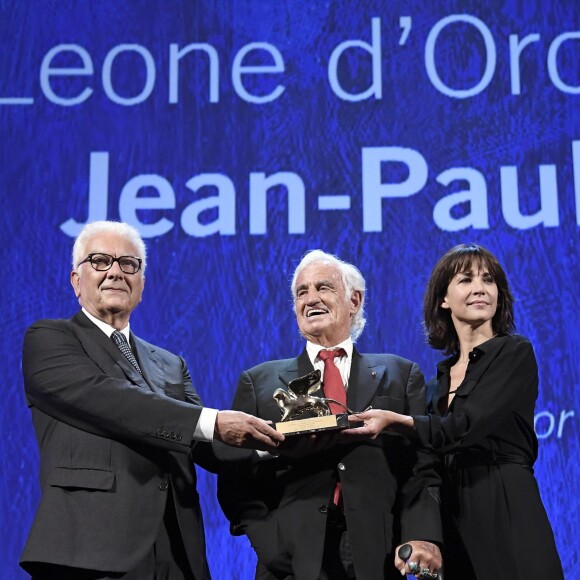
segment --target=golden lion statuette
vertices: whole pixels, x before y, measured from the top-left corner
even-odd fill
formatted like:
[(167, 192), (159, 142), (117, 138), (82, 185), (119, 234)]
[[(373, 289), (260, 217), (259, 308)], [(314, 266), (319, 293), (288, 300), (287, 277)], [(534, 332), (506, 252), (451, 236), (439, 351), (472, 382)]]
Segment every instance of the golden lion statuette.
[[(290, 435), (335, 429), (343, 429), (353, 425), (349, 424), (348, 414), (352, 412), (344, 405), (336, 400), (323, 397), (321, 374), (320, 370), (314, 370), (306, 375), (292, 380), (287, 385), (288, 391), (279, 388), (273, 393), (273, 397), (281, 411), (282, 417), (280, 422), (275, 423), (275, 429), (286, 435)], [(336, 415), (332, 414), (329, 403), (334, 403), (344, 408), (346, 412)], [(314, 394), (318, 392), (320, 396)]]

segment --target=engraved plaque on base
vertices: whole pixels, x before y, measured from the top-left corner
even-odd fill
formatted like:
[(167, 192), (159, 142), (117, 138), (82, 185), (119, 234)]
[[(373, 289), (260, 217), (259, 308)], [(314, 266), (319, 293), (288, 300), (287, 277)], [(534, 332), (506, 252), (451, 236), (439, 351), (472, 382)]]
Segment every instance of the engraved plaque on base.
[(348, 416), (345, 412), (344, 414), (333, 415), (333, 414), (323, 416), (311, 417), (303, 419), (298, 419), (275, 423), (274, 428), (281, 433), (287, 436), (329, 430), (344, 429), (350, 427)]

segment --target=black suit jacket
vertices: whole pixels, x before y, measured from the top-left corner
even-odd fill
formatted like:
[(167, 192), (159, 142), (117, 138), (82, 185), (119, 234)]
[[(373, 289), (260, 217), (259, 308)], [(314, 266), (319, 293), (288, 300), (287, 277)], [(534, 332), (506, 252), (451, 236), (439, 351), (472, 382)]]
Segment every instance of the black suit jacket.
[(162, 520), (168, 495), (172, 494), (187, 555), (196, 578), (209, 578), (202, 519), (196, 487), (196, 474), (192, 459), (211, 467), (211, 446), (201, 443), (192, 445), (192, 436), (201, 412), (201, 402), (192, 384), (185, 360), (131, 335), (131, 342), (144, 376), (138, 373), (109, 338), (80, 311), (71, 320), (42, 320), (32, 325), (26, 333), (23, 351), (23, 369), (26, 397), (31, 410), (40, 452), (40, 504), (20, 563), (25, 568), (41, 562), (103, 571), (122, 572), (133, 569), (151, 548)]
[[(264, 578), (295, 578), (299, 580), (315, 580), (321, 570), (327, 510), (335, 483), (339, 479), (342, 485), (344, 508), (357, 578), (372, 580), (401, 577), (393, 565), (394, 547), (402, 540), (422, 539), (439, 542), (441, 538), (438, 492), (439, 479), (435, 471), (433, 457), (429, 454), (417, 451), (405, 437), (395, 434), (381, 436), (375, 440), (335, 447), (322, 453), (297, 460), (282, 458), (258, 459), (255, 454), (218, 478), (218, 497), (235, 533), (246, 533), (258, 555), (259, 577)], [(348, 407), (354, 410), (362, 410), (370, 406), (404, 413), (423, 412), (425, 407), (425, 391), (423, 377), (417, 365), (399, 357), (387, 354), (360, 354), (354, 349), (348, 391)], [(274, 390), (313, 370), (305, 350), (299, 358), (267, 362), (242, 373), (233, 402), (233, 408), (274, 421), (280, 421), (280, 411), (272, 397)]]

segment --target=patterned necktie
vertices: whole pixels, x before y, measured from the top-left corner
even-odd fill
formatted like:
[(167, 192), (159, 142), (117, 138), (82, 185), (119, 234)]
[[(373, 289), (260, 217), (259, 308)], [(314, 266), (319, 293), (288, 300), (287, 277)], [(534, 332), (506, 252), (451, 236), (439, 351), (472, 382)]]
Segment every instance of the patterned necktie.
[(123, 354), (135, 369), (141, 374), (143, 374), (136, 359), (133, 354), (131, 350), (124, 334), (116, 330), (112, 333), (111, 338), (116, 345)]
[[(324, 361), (323, 386), (325, 397), (333, 399), (341, 403), (346, 406), (347, 400), (345, 387), (339, 370), (334, 361), (335, 357), (347, 356), (343, 348), (338, 350), (323, 350), (318, 353), (318, 357)], [(334, 403), (329, 403), (332, 414), (345, 413), (346, 409)]]

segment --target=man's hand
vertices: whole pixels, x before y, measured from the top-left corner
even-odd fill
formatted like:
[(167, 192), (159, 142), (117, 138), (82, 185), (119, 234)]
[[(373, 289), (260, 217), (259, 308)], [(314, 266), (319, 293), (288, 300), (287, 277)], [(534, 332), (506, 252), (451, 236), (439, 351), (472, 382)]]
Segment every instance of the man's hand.
[(217, 416), (214, 434), (217, 439), (230, 446), (255, 449), (267, 451), (275, 451), (280, 443), (284, 441), (284, 436), (275, 430), (264, 420), (245, 413), (240, 411), (218, 411)]
[(412, 547), (412, 552), (407, 562), (401, 560), (398, 554), (400, 546), (395, 550), (395, 567), (400, 571), (402, 576), (408, 574), (412, 574), (420, 578), (423, 571), (423, 578), (426, 569), (431, 574), (438, 572), (442, 565), (442, 556), (438, 546), (429, 542), (421, 541), (410, 541), (404, 542)]

